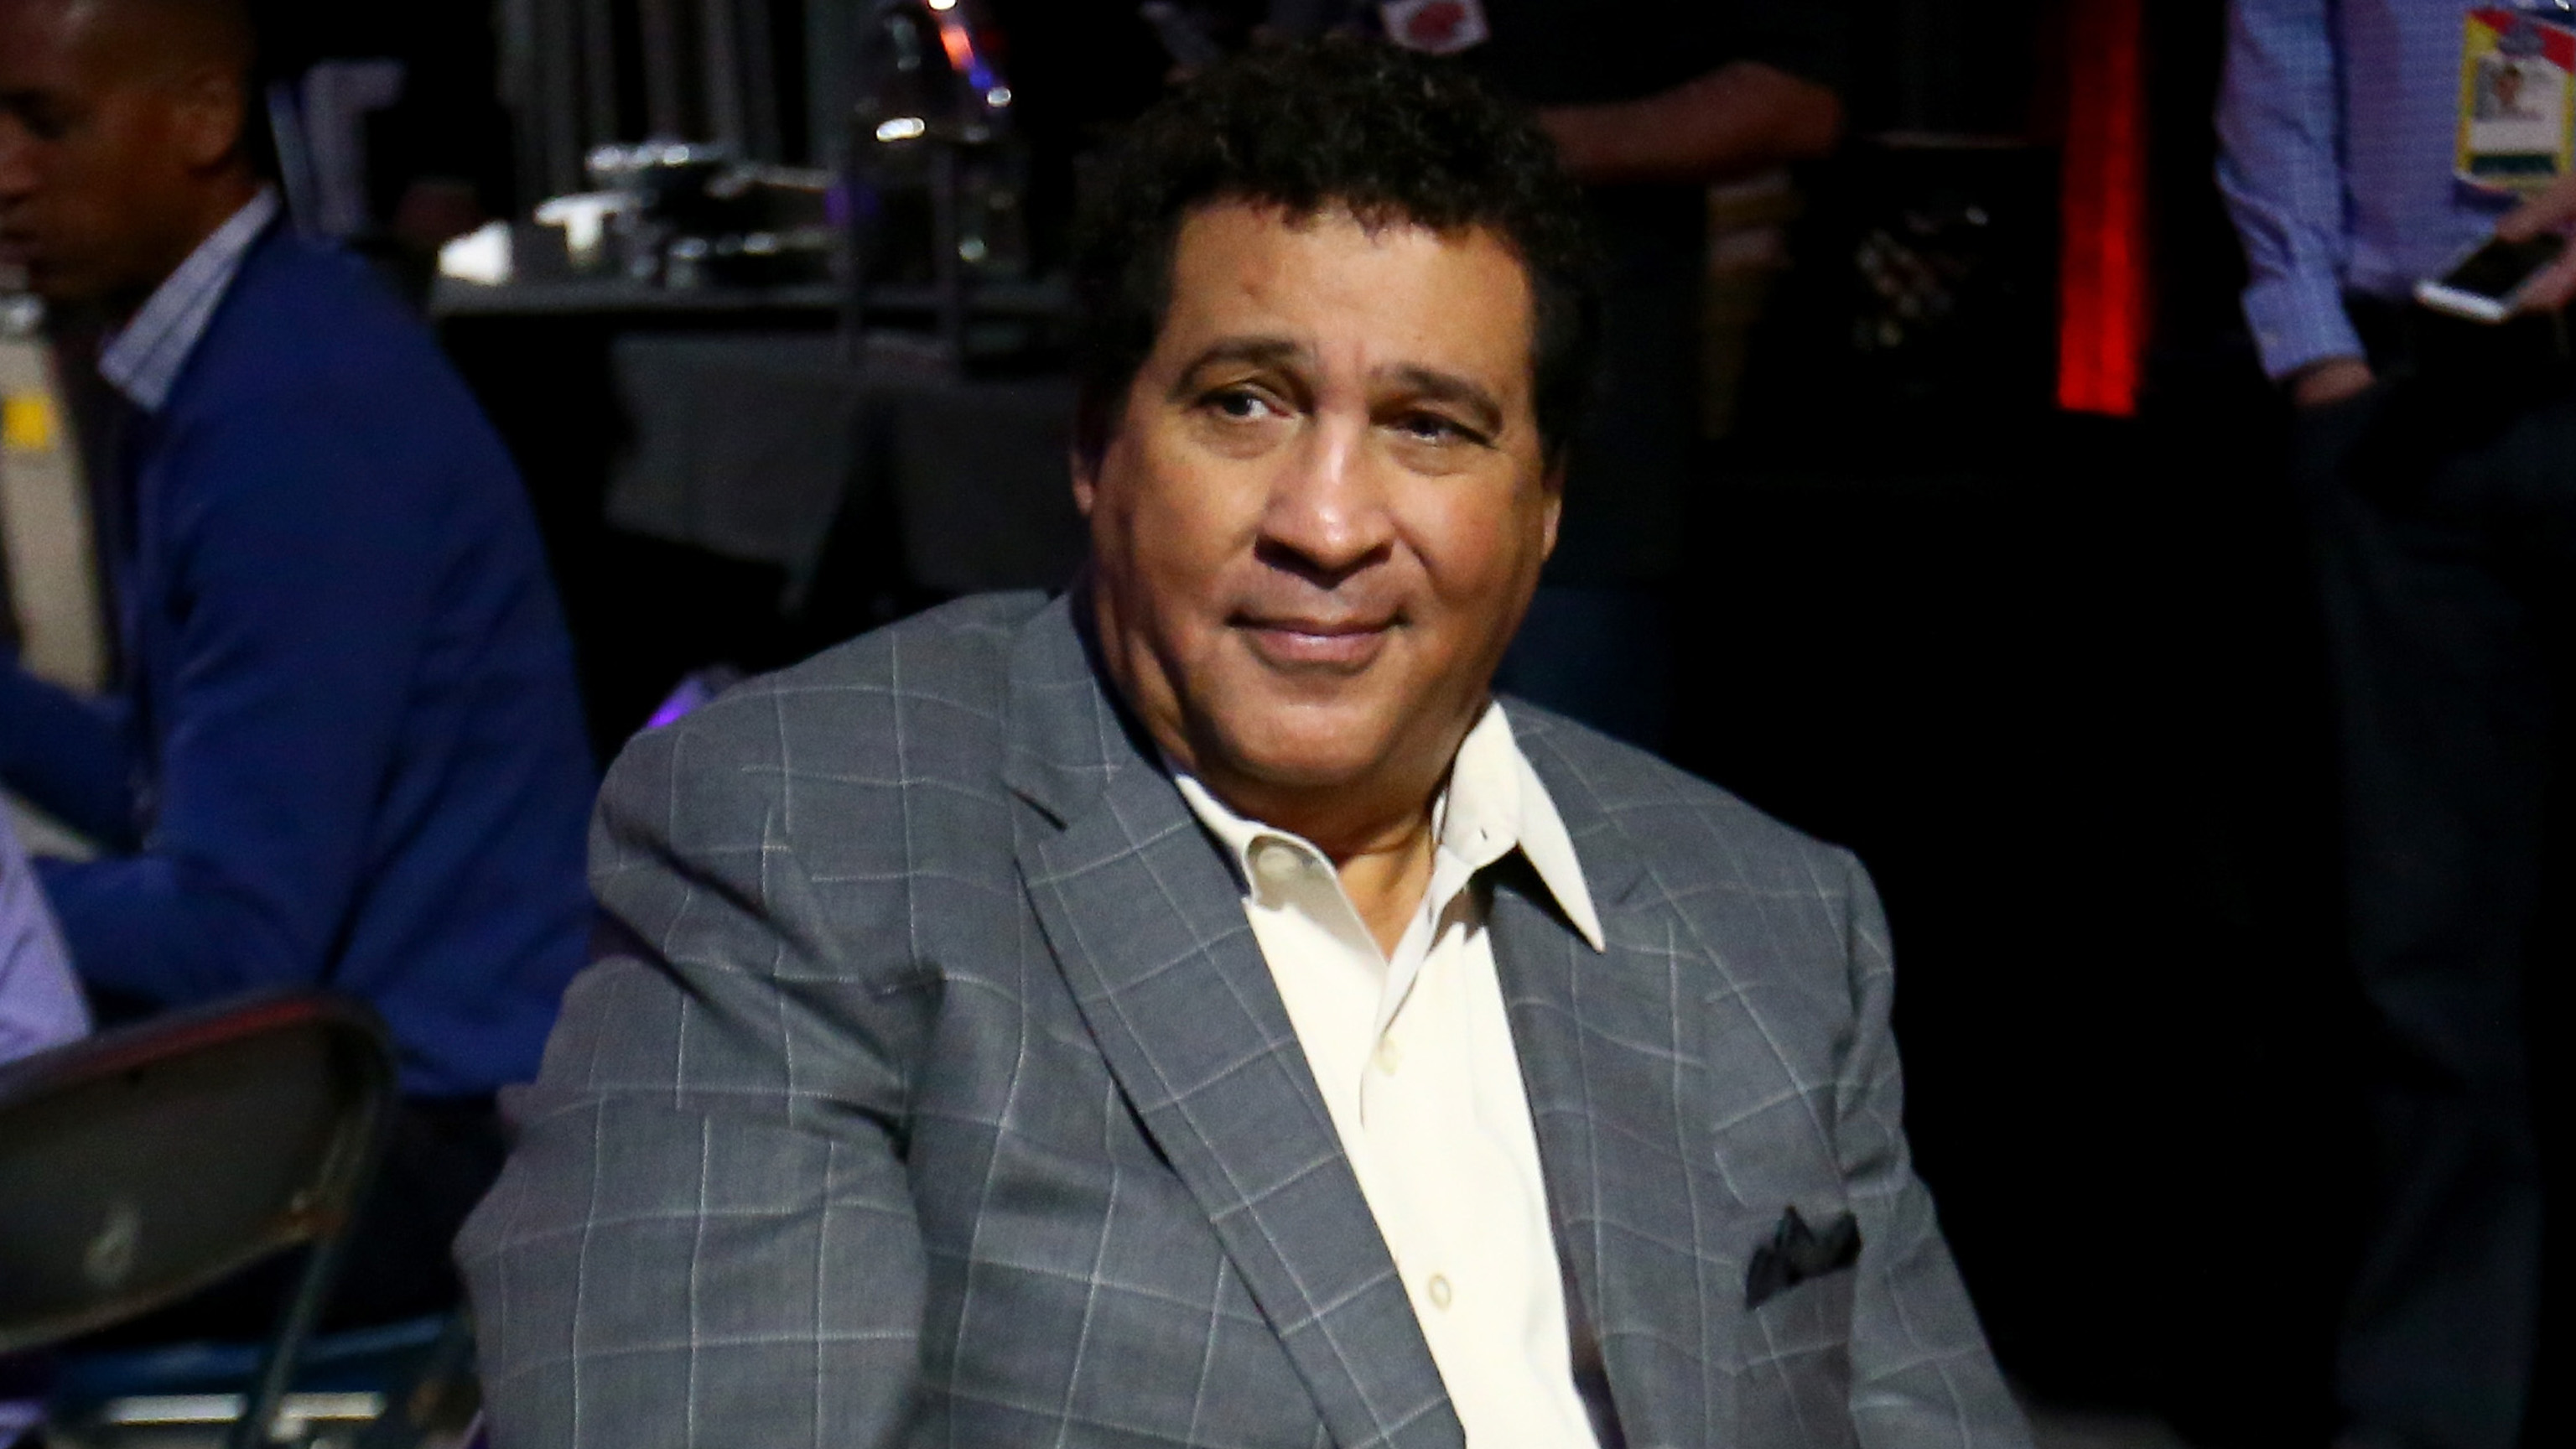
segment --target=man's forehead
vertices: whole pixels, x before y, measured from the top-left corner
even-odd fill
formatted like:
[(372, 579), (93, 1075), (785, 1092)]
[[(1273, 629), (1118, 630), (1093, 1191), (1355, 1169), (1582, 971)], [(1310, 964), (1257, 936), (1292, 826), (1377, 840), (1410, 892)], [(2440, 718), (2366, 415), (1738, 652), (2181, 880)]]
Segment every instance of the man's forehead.
[[(1300, 352), (1308, 360), (1372, 343), (1384, 346), (1428, 345), (1452, 353), (1490, 353), (1497, 362), (1525, 363), (1534, 319), (1530, 282), (1518, 257), (1500, 236), (1482, 228), (1437, 229), (1399, 219), (1366, 219), (1342, 208), (1299, 213), (1274, 205), (1240, 202), (1201, 207), (1186, 218), (1176, 249), (1165, 341), (1203, 347), (1207, 332), (1263, 337), (1283, 361)], [(1299, 333), (1298, 320), (1330, 324), (1338, 335), (1321, 337)]]
[(166, 8), (147, 0), (0, 0), (0, 35), (26, 65), (11, 65), (12, 56), (0, 53), (0, 75), (40, 76), (42, 84), (99, 87), (170, 78), (192, 63), (235, 48), (219, 16), (196, 14), (186, 7)]
[(5, 31), (13, 43), (44, 44), (51, 48), (67, 42), (79, 34), (95, 28), (97, 21), (95, 0), (0, 0), (0, 31)]
[(1427, 243), (1455, 254), (1485, 253), (1508, 262), (1514, 271), (1523, 271), (1521, 260), (1510, 239), (1499, 228), (1476, 224), (1439, 226), (1389, 210), (1361, 207), (1329, 200), (1305, 208), (1262, 198), (1221, 197), (1193, 206), (1184, 215), (1176, 234), (1176, 249), (1187, 248), (1194, 238), (1203, 242), (1214, 237), (1312, 240), (1332, 236), (1361, 238), (1376, 248)]
[(12, 89), (57, 89), (101, 76), (99, 34), (101, 28), (97, 0), (0, 0), (0, 87)]

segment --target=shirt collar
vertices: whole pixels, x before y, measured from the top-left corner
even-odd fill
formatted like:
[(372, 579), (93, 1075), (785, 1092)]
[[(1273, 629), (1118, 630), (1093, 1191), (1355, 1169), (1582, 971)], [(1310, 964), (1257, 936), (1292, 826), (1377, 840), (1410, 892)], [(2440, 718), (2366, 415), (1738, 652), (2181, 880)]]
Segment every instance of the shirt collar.
[(278, 214), (279, 204), (274, 188), (264, 188), (204, 240), (152, 294), (133, 318), (114, 335), (100, 355), (99, 372), (129, 401), (147, 413), (159, 413), (254, 242)]
[[(1435, 809), (1438, 849), (1474, 871), (1519, 850), (1570, 921), (1594, 951), (1606, 951), (1606, 938), (1568, 832), (1546, 788), (1518, 746), (1501, 704), (1491, 703), (1459, 747), (1447, 786)], [(1264, 838), (1288, 834), (1236, 814), (1200, 782), (1167, 759), (1166, 764), (1192, 812), (1234, 858), (1243, 881), (1254, 881), (1253, 847)], [(1289, 837), (1311, 852), (1312, 844)]]

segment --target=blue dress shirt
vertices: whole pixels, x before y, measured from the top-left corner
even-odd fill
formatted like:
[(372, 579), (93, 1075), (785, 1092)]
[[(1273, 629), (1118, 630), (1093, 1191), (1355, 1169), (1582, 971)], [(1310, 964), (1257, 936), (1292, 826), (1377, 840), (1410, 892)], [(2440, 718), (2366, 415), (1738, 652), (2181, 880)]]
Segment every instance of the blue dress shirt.
[(2496, 217), (2460, 199), (2454, 177), (2467, 4), (2460, 0), (2233, 0), (2228, 59), (2218, 118), (2222, 144), (2219, 180), (2248, 256), (2251, 278), (2243, 301), (2266, 372), (2279, 379), (2320, 360), (2364, 355), (2342, 303), (2347, 292), (2397, 299), (2487, 232)]

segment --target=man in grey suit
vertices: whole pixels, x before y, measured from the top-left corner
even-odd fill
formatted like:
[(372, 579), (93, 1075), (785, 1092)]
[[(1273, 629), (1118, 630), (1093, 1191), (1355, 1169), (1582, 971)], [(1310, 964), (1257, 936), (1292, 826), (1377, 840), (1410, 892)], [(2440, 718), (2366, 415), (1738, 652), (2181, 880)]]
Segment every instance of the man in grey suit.
[(604, 791), (593, 881), (625, 944), (574, 986), (510, 1168), (463, 1237), (499, 1449), (802, 1445), (1596, 1446), (2025, 1445), (1904, 1144), (1884, 925), (1859, 865), (1636, 751), (1488, 692), (1555, 533), (1563, 445), (1578, 415), (1595, 312), (1576, 201), (1536, 128), (1452, 69), (1379, 47), (1335, 42), (1228, 62), (1139, 122), (1103, 168), (1081, 242), (1085, 407), (1074, 470), (1093, 558), (1068, 598), (974, 598), (856, 641), (636, 741)]

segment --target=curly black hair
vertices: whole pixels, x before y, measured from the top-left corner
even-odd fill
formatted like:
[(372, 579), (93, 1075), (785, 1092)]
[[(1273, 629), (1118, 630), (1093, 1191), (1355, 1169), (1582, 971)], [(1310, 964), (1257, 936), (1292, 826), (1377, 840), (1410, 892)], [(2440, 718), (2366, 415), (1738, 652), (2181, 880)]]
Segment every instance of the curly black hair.
[(1337, 37), (1253, 51), (1218, 64), (1152, 108), (1119, 136), (1090, 177), (1075, 225), (1073, 267), (1078, 299), (1073, 355), (1082, 398), (1077, 442), (1096, 461), (1168, 312), (1176, 238), (1191, 213), (1220, 202), (1269, 203), (1301, 219), (1339, 208), (1368, 225), (1411, 224), (1447, 234), (1485, 229), (1509, 246), (1526, 269), (1535, 301), (1534, 390), (1538, 427), (1551, 462), (1561, 457), (1588, 400), (1600, 309), (1597, 253), (1580, 196), (1532, 114), (1499, 98), (1457, 67), (1375, 41)]

